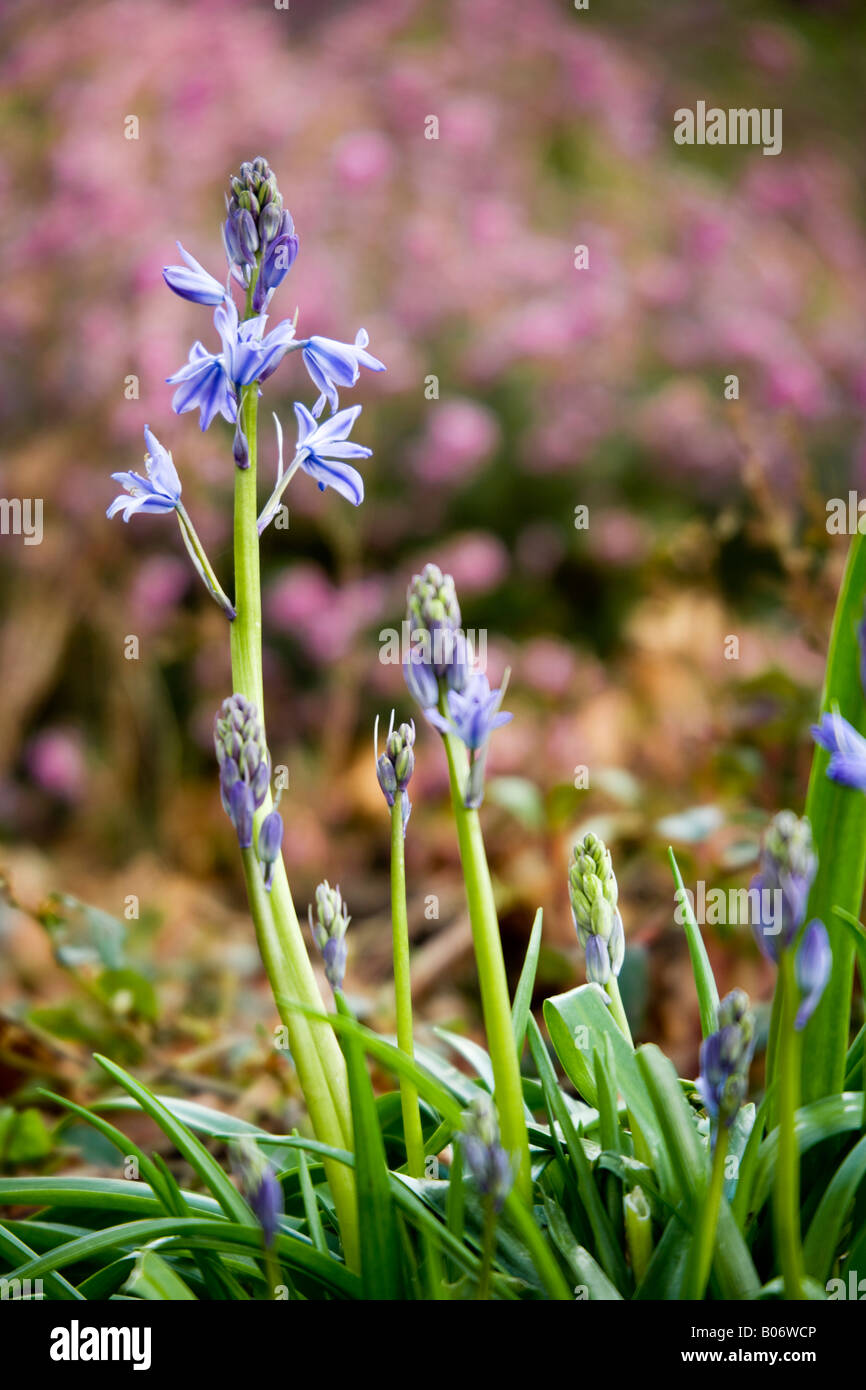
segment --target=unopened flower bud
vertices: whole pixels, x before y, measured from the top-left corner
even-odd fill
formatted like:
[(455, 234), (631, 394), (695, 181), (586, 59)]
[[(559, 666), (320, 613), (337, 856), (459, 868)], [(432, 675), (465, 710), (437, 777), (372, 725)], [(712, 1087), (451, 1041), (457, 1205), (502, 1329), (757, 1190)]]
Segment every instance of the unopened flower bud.
[(483, 1198), (491, 1202), (496, 1211), (500, 1211), (514, 1182), (514, 1172), (507, 1153), (502, 1146), (493, 1099), (485, 1092), (478, 1092), (464, 1113), (461, 1140), (466, 1166)]
[(224, 701), (215, 721), (214, 734), (215, 749), (220, 767), (220, 788), (223, 806), (236, 829), (241, 849), (252, 848), (254, 812), (262, 805), (267, 793), (270, 777), (270, 760), (255, 705), (239, 694)]
[(416, 734), (414, 721), (402, 724), (395, 730), (392, 723), (385, 745), (385, 752), (377, 757), (377, 778), (389, 807), (393, 807), (399, 794), (401, 798), (404, 835), (411, 809), (407, 788), (414, 770), (414, 746)]
[(278, 811), (273, 810), (263, 820), (258, 834), (257, 851), (262, 868), (265, 887), (270, 892), (275, 862), (279, 859), (283, 837), (283, 821)]
[(754, 1025), (747, 998), (742, 990), (734, 990), (720, 1002), (718, 1010), (719, 1029), (705, 1039), (700, 1049), (700, 1072), (697, 1088), (706, 1109), (717, 1126), (731, 1126), (748, 1092), (748, 1073), (754, 1042)]
[(308, 919), (315, 944), (322, 954), (327, 978), (334, 990), (342, 988), (346, 963), (346, 930), (351, 919), (345, 909), (339, 887), (331, 888), (326, 879), (315, 889), (316, 907), (314, 916), (312, 904), (308, 909)]
[(573, 859), (569, 869), (569, 889), (573, 918), (579, 940), (586, 953), (587, 978), (596, 983), (605, 984), (611, 978), (619, 975), (624, 960), (625, 940), (622, 919), (618, 907), (618, 888), (609, 851), (601, 839), (589, 832), (574, 849)]
[(235, 1151), (235, 1163), (240, 1179), (240, 1186), (261, 1227), (266, 1246), (270, 1246), (279, 1230), (280, 1219), (284, 1210), (282, 1189), (278, 1178), (271, 1164), (251, 1140), (244, 1139), (239, 1142)]
[(270, 201), (261, 211), (259, 218), (259, 234), (263, 243), (271, 242), (276, 236), (280, 228), (282, 217), (280, 208), (275, 201)]

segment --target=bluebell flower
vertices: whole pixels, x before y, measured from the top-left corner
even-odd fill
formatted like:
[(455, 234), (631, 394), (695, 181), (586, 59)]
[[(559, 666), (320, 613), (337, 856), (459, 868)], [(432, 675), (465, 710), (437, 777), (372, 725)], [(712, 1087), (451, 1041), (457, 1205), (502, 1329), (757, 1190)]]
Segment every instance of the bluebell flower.
[(236, 423), (238, 410), (238, 390), (256, 380), (263, 380), (273, 372), (292, 342), (295, 326), (286, 320), (265, 336), (266, 314), (240, 322), (236, 305), (229, 298), (215, 309), (214, 322), (222, 342), (222, 352), (210, 354), (199, 340), (192, 346), (187, 364), (167, 380), (178, 385), (171, 405), (178, 415), (199, 408), (201, 429), (206, 430), (218, 413), (230, 423)]
[(176, 265), (163, 267), (163, 277), (169, 288), (181, 298), (204, 305), (220, 305), (227, 297), (227, 290), (216, 278), (209, 274), (199, 262), (187, 252), (178, 240), (177, 246), (185, 265), (181, 266)]
[(821, 999), (832, 969), (832, 954), (828, 933), (822, 921), (816, 919), (811, 922), (804, 933), (795, 957), (795, 973), (801, 1000), (794, 1024), (795, 1030), (800, 1031), (805, 1027)]
[(866, 792), (866, 739), (837, 711), (823, 713), (818, 725), (812, 726), (811, 732), (815, 741), (831, 754), (826, 776), (842, 785)]
[(281, 214), (278, 232), (273, 240), (268, 241), (263, 252), (258, 276), (253, 294), (253, 308), (257, 313), (266, 308), (273, 294), (285, 278), (294, 263), (298, 253), (299, 243), (290, 214), (285, 209)]
[(364, 484), (360, 473), (344, 460), (370, 457), (373, 450), (349, 440), (348, 436), (362, 409), (360, 405), (345, 409), (332, 416), (324, 423), (319, 423), (303, 404), (296, 402), (294, 407), (298, 426), (297, 456), (304, 471), (315, 480), (322, 492), (329, 486), (357, 507), (364, 500)]
[(502, 695), (501, 689), (491, 690), (487, 674), (476, 672), (469, 677), (464, 691), (451, 691), (449, 695), (449, 717), (443, 716), (437, 709), (426, 710), (427, 719), (442, 732), (455, 735), (470, 752), (477, 752), (486, 744), (493, 731), (507, 723), (513, 718), (513, 714), (498, 710)]
[(416, 648), (410, 648), (403, 664), (404, 679), (411, 695), (425, 711), (437, 705), (439, 697), (439, 686), (437, 677), (430, 661), (425, 659), (423, 652)]
[(128, 496), (122, 494), (113, 501), (106, 512), (109, 519), (122, 510), (124, 522), (128, 522), (131, 515), (141, 512), (154, 513), (168, 512), (176, 509), (181, 498), (181, 484), (170, 452), (162, 446), (146, 425), (144, 435), (147, 451), (145, 458), (146, 478), (134, 471), (114, 473), (111, 477), (126, 489)]
[(448, 717), (435, 708), (425, 708), (424, 712), (429, 722), (442, 732), (457, 737), (465, 746), (469, 754), (468, 776), (463, 791), (464, 805), (470, 809), (477, 809), (482, 805), (484, 794), (484, 778), (488, 742), (493, 731), (511, 720), (513, 716), (498, 709), (505, 689), (491, 690), (487, 676), (479, 672), (470, 673), (463, 690), (450, 690), (448, 697)]
[(369, 336), (363, 328), (358, 331), (354, 345), (342, 343), (325, 337), (314, 336), (303, 342), (303, 359), (313, 383), (321, 392), (313, 408), (313, 415), (317, 418), (321, 415), (326, 401), (330, 403), (332, 413), (337, 411), (339, 404), (338, 387), (348, 388), (356, 385), (361, 365), (378, 372), (386, 370), (384, 364), (365, 350), (369, 341)]

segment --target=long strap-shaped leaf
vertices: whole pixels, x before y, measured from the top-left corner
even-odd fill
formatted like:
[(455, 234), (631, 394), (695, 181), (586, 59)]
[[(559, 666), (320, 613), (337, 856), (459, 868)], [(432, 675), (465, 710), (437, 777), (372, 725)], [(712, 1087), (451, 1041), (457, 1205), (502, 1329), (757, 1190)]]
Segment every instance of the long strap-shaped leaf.
[(256, 1218), (218, 1163), (200, 1141), (147, 1088), (109, 1059), (97, 1054), (95, 1059), (109, 1075), (121, 1085), (155, 1121), (202, 1180), (228, 1217), (242, 1225), (257, 1226)]
[[(837, 906), (856, 916), (860, 911), (866, 874), (866, 794), (834, 783), (826, 776), (829, 754), (817, 745), (813, 758), (806, 807), (818, 856), (818, 870), (809, 899), (807, 920), (817, 918), (825, 922), (833, 954), (832, 975), (805, 1033), (802, 1095), (804, 1103), (842, 1090), (851, 1010), (854, 943), (832, 910)], [(860, 651), (857, 634), (866, 592), (866, 536), (853, 537), (833, 622), (821, 707), (824, 712), (835, 706), (862, 733), (866, 733), (866, 701), (860, 679)], [(775, 1055), (768, 1057), (769, 1076), (775, 1075)], [(774, 1024), (779, 1017), (778, 990), (774, 1005)]]
[[(257, 1230), (220, 1219), (159, 1217), (154, 1219), (131, 1222), (90, 1233), (20, 1266), (13, 1274), (18, 1278), (38, 1277), (79, 1262), (121, 1245), (137, 1248), (158, 1238), (161, 1242), (160, 1249), (207, 1249), (257, 1255), (261, 1248), (261, 1233)], [(274, 1239), (274, 1250), (278, 1257), (288, 1265), (314, 1278), (326, 1288), (353, 1298), (360, 1297), (360, 1280), (340, 1263), (320, 1253), (306, 1240), (279, 1232)]]
[[(355, 1168), (363, 1293), (364, 1300), (397, 1301), (401, 1295), (401, 1268), (398, 1225), (389, 1183), (389, 1173), (373, 1090), (367, 1070), (362, 1043), (356, 1034), (349, 1033), (344, 1041), (355, 1146)], [(338, 990), (335, 1001), (342, 1017), (352, 1018), (351, 1013)]]

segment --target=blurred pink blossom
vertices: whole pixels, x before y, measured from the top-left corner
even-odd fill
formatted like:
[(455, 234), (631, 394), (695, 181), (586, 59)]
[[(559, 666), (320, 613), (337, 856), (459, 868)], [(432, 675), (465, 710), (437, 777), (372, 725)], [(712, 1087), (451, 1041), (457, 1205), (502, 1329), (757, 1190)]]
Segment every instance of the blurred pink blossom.
[(59, 800), (70, 803), (78, 803), (85, 794), (87, 778), (86, 762), (80, 735), (77, 731), (52, 726), (44, 730), (33, 739), (27, 751), (27, 765), (31, 777), (38, 786)]
[(419, 477), (433, 483), (464, 479), (472, 475), (493, 452), (499, 441), (499, 426), (491, 411), (476, 402), (462, 398), (452, 398), (430, 405), (426, 433), (415, 451), (414, 468)]

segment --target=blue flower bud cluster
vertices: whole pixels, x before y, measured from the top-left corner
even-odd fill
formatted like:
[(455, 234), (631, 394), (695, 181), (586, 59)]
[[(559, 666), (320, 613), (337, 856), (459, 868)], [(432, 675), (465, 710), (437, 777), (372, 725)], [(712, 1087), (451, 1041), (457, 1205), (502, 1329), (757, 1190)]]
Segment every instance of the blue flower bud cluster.
[(768, 958), (778, 965), (783, 952), (795, 948), (795, 974), (801, 999), (794, 1026), (799, 1031), (805, 1027), (821, 999), (832, 969), (832, 952), (825, 924), (816, 918), (800, 934), (806, 916), (809, 896), (818, 866), (809, 821), (786, 809), (774, 817), (766, 834), (758, 871), (750, 886), (763, 910), (753, 928), (759, 947)]
[(326, 879), (315, 890), (315, 915), (311, 904), (308, 909), (308, 918), (313, 939), (323, 958), (326, 977), (334, 990), (342, 989), (345, 973), (347, 953), (346, 932), (351, 919), (346, 910), (339, 887), (331, 888)]
[(478, 1092), (463, 1115), (463, 1129), (461, 1141), (466, 1166), (482, 1197), (490, 1201), (496, 1211), (500, 1211), (513, 1185), (514, 1171), (508, 1155), (501, 1145), (499, 1128), (493, 1099), (485, 1092)]
[(706, 1110), (716, 1125), (730, 1128), (748, 1092), (748, 1075), (754, 1044), (754, 1019), (749, 1006), (748, 996), (741, 989), (734, 989), (720, 1003), (718, 1009), (718, 1030), (705, 1039), (700, 1048), (700, 1072), (697, 1088)]
[(384, 752), (377, 757), (376, 768), (378, 782), (389, 807), (393, 807), (399, 795), (401, 802), (404, 834), (411, 810), (411, 805), (407, 789), (414, 770), (415, 760), (414, 748), (416, 733), (414, 721), (402, 724), (395, 730), (392, 725), (389, 730)]

